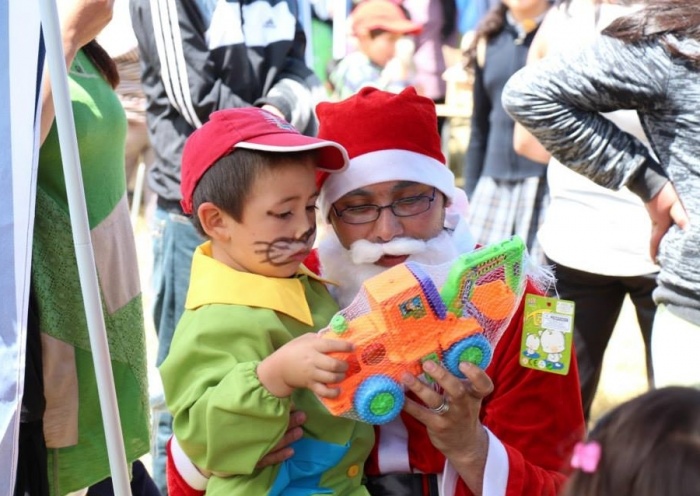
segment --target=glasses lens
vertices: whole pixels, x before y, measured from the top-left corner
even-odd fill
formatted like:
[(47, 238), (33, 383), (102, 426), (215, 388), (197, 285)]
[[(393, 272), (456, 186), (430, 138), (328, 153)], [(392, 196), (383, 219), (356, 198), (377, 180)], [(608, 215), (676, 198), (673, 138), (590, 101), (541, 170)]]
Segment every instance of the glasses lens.
[(378, 207), (371, 205), (367, 205), (365, 206), (351, 207), (342, 211), (341, 219), (347, 223), (352, 224), (359, 224), (372, 222), (378, 218), (379, 211)]
[(395, 215), (401, 217), (406, 217), (416, 215), (425, 212), (430, 208), (431, 198), (427, 196), (418, 196), (407, 198), (394, 202), (392, 209)]

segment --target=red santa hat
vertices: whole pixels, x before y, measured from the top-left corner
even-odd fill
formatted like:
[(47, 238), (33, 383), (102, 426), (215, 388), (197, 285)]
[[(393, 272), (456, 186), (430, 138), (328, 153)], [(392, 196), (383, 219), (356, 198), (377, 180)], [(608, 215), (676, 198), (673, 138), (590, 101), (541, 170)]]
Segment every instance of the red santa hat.
[(445, 194), (450, 202), (455, 196), (455, 177), (447, 166), (441, 150), (441, 141), (437, 126), (437, 117), (433, 101), (417, 94), (416, 90), (410, 87), (397, 94), (366, 87), (348, 99), (336, 103), (326, 102), (317, 105), (319, 124), (318, 138), (339, 143), (345, 147), (350, 159), (348, 169), (331, 175), (323, 172), (317, 172), (317, 184), (320, 190), (319, 208), (326, 219), (332, 204), (346, 194), (356, 189), (387, 181), (412, 181), (432, 186)]

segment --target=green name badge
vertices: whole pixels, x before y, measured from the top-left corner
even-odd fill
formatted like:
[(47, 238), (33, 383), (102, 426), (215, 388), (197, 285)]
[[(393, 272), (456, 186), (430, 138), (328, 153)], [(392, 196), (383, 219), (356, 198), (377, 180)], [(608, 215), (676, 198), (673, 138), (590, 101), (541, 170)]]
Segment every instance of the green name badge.
[(523, 367), (564, 375), (568, 374), (570, 365), (573, 336), (574, 312), (575, 306), (574, 302), (540, 295), (525, 294), (524, 320), (520, 356), (520, 362)]

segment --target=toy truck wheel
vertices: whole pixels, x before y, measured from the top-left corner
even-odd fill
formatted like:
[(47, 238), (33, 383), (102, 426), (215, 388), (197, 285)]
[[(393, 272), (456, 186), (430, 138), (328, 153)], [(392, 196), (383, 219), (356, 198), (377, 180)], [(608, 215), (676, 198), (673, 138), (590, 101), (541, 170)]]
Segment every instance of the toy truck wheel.
[(483, 334), (475, 334), (452, 345), (444, 354), (444, 362), (447, 369), (454, 375), (459, 378), (465, 378), (464, 374), (459, 370), (459, 363), (464, 362), (472, 362), (484, 370), (489, 364), (492, 357), (492, 349), (490, 343)]
[(397, 416), (402, 409), (405, 399), (404, 393), (401, 387), (396, 381), (389, 377), (384, 375), (375, 375), (364, 380), (359, 386), (354, 397), (354, 406), (357, 413), (361, 420), (368, 423), (377, 425), (387, 423)]

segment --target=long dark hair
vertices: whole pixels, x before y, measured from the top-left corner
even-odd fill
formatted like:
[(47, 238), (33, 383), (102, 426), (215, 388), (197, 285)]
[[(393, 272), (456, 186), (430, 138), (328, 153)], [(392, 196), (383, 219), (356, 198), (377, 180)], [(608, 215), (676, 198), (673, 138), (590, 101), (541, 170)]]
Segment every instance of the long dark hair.
[(106, 51), (101, 47), (97, 41), (94, 39), (81, 48), (82, 50), (99, 71), (105, 80), (115, 89), (119, 83), (120, 79), (116, 64)]
[(440, 30), (442, 41), (448, 40), (452, 34), (457, 30), (457, 6), (455, 0), (440, 0), (441, 8), (443, 16), (443, 23)]
[(574, 471), (561, 496), (696, 496), (700, 487), (700, 396), (700, 389), (676, 386), (653, 390), (626, 402), (614, 409), (600, 420), (589, 436), (589, 442), (599, 443), (600, 455), (597, 466)]
[(681, 38), (688, 38), (700, 41), (700, 8), (696, 1), (684, 0), (649, 0), (644, 8), (632, 14), (619, 18), (604, 30), (603, 34), (623, 41), (627, 43), (633, 43), (645, 40), (657, 40), (673, 55), (691, 60), (696, 65), (700, 64), (700, 53), (684, 53), (673, 43), (666, 38), (669, 33)]
[(473, 37), (470, 44), (463, 54), (463, 64), (466, 69), (473, 69), (477, 63), (477, 48), (480, 39), (489, 40), (502, 31), (506, 22), (506, 13), (508, 9), (504, 3), (500, 2), (489, 10), (475, 28)]

